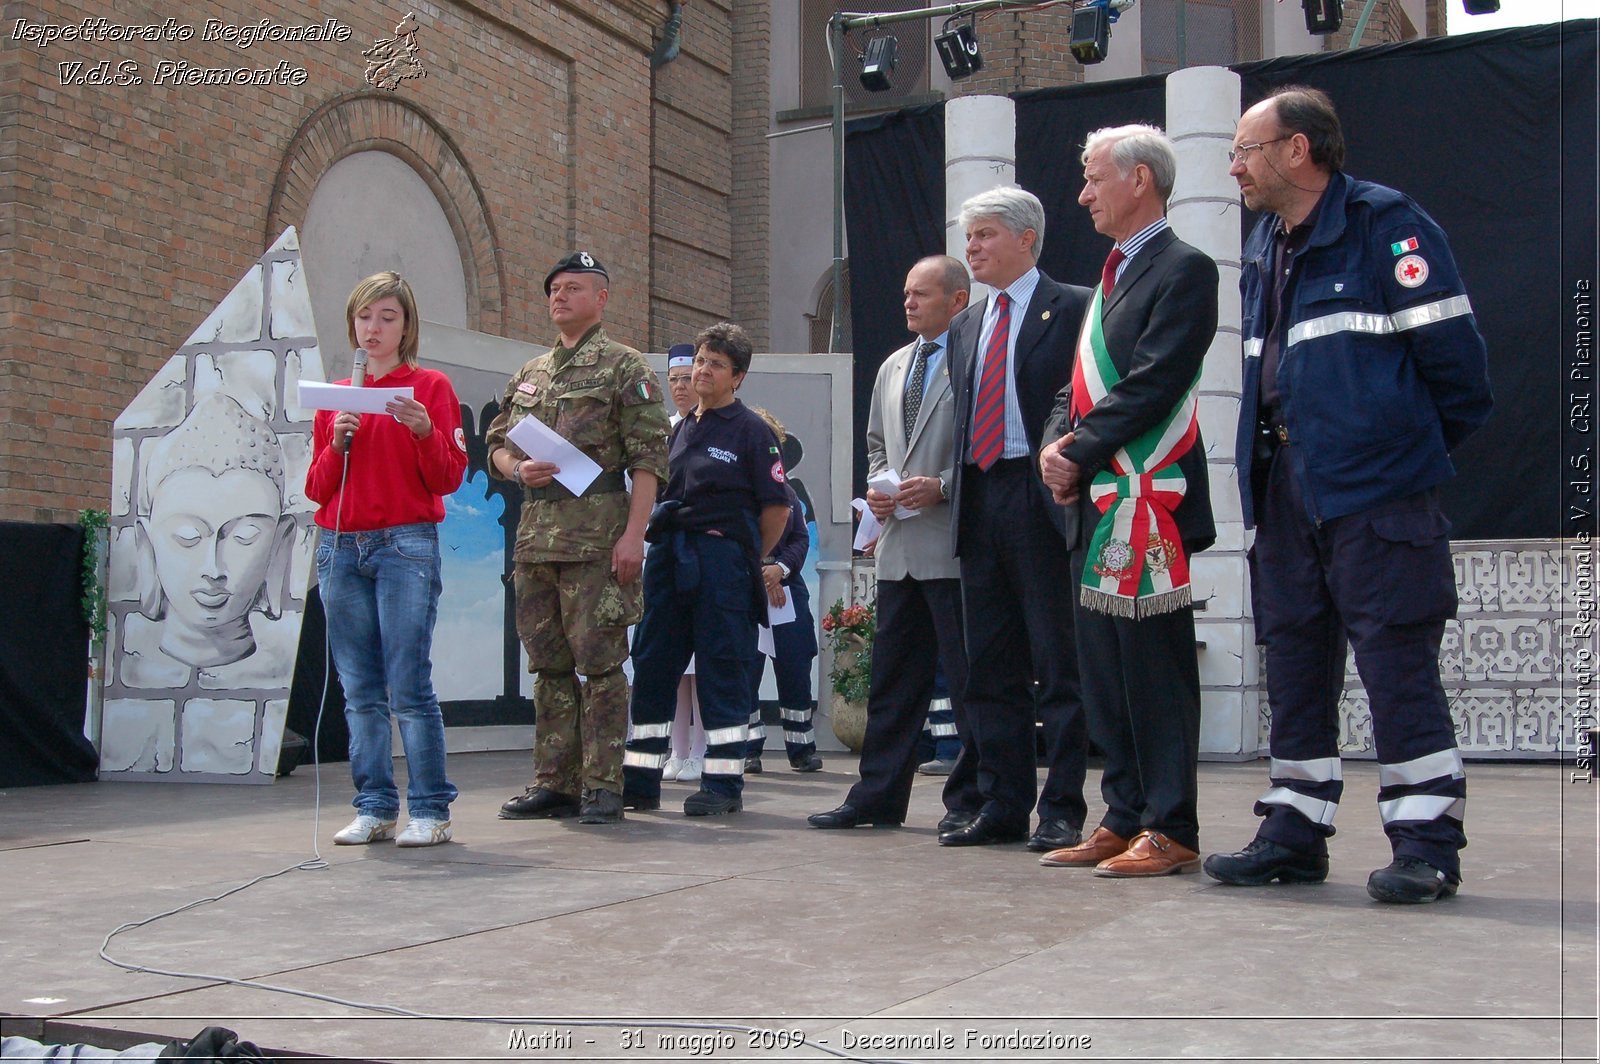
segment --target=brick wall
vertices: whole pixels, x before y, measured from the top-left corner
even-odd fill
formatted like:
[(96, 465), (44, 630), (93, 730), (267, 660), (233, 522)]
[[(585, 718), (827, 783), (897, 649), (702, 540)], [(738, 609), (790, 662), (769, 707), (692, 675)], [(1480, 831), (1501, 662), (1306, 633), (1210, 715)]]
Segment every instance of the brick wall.
[(1006, 12), (980, 17), (977, 22), (980, 53), (984, 63), (983, 70), (954, 84), (953, 95), (1006, 94), (1013, 92), (1079, 83), (1084, 80), (1083, 66), (1072, 57), (1069, 46), (1071, 14), (1069, 6), (1053, 9), (1020, 13)]
[[(731, 309), (729, 224), (732, 38), (729, 4), (702, 0), (687, 8), (693, 46), (653, 81), (647, 57), (668, 7), (657, 0), (459, 0), (419, 8), (421, 59), (428, 75), (387, 94), (365, 84), (363, 51), (406, 11), (337, 0), (219, 0), (206, 6), (150, 0), (113, 21), (190, 28), (189, 40), (58, 40), (46, 47), (10, 39), (17, 20), (57, 28), (102, 15), (105, 3), (41, 0), (4, 4), (5, 45), (0, 51), (0, 476), (0, 519), (56, 522), (108, 501), (110, 422), (287, 223), (299, 225), (321, 169), (354, 150), (388, 149), (414, 166), (440, 197), (469, 264), (469, 319), (474, 326), (535, 343), (549, 340), (541, 282), (549, 263), (575, 244), (594, 250), (614, 272), (608, 321), (615, 336), (641, 347), (682, 330), (666, 309), (683, 305), (685, 323)], [(352, 30), (348, 41), (235, 43), (203, 39), (208, 17), (231, 25), (304, 27), (332, 17)], [(289, 68), (292, 84), (218, 86), (157, 82), (161, 61), (207, 67)], [(138, 84), (63, 84), (61, 62), (109, 72), (144, 79)]]

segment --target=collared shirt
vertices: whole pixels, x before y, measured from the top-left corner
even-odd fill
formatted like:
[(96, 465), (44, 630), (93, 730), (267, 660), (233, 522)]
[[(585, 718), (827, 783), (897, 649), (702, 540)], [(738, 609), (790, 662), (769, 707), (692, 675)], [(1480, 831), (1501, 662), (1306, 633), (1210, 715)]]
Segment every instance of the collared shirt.
[(1269, 423), (1275, 423), (1280, 416), (1281, 399), (1277, 386), (1277, 372), (1283, 344), (1283, 331), (1281, 327), (1282, 306), (1288, 278), (1296, 257), (1304, 250), (1316, 226), (1326, 194), (1326, 189), (1307, 217), (1291, 230), (1284, 231), (1281, 216), (1275, 231), (1270, 276), (1270, 295), (1266, 303), (1266, 329), (1262, 347), (1262, 371), (1259, 406), (1261, 417)]
[[(926, 396), (928, 384), (942, 368), (948, 344), (948, 328), (931, 341), (938, 346), (926, 356), (926, 362), (922, 386), (922, 398)], [(910, 386), (913, 370), (907, 369), (905, 398), (910, 398)], [(918, 334), (913, 351), (913, 358), (917, 357), (915, 353), (926, 340)]]
[[(1007, 346), (1004, 444), (1001, 457), (1006, 459), (1031, 457), (1032, 451), (1023, 421), (1020, 403), (1018, 399), (1015, 369), (1015, 352), (1018, 334), (1027, 317), (1029, 304), (1038, 284), (1040, 274), (1037, 267), (1032, 267), (1003, 290), (1010, 301)], [(998, 316), (998, 300), (992, 296), (988, 301), (979, 340), (973, 378), (973, 411), (974, 415), (988, 347)], [(970, 440), (964, 460), (972, 461)]]
[(1125, 240), (1118, 243), (1116, 247), (1122, 250), (1125, 257), (1117, 266), (1115, 274), (1115, 281), (1119, 282), (1134, 256), (1157, 235), (1170, 227), (1167, 219), (1164, 215)]

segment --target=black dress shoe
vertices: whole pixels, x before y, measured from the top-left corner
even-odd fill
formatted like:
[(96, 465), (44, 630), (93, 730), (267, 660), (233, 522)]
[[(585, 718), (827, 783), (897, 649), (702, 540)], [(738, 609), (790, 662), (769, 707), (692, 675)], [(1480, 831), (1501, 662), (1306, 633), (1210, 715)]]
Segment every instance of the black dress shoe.
[(974, 846), (1023, 842), (1028, 836), (1026, 828), (1014, 829), (1003, 828), (997, 819), (980, 813), (964, 827), (940, 834), (938, 841), (941, 846)]
[(967, 826), (976, 818), (977, 814), (964, 810), (951, 810), (946, 813), (942, 819), (938, 822), (937, 829), (940, 834), (951, 832)]
[(833, 810), (808, 816), (807, 821), (812, 827), (822, 829), (845, 829), (860, 826), (891, 827), (901, 827), (901, 821), (882, 819), (864, 814), (853, 805), (846, 803)]
[(645, 796), (624, 790), (622, 797), (622, 805), (624, 809), (632, 809), (638, 811), (645, 811), (658, 810), (661, 804), (659, 796)]
[(597, 824), (614, 823), (623, 819), (623, 799), (621, 795), (608, 789), (598, 788), (584, 791), (577, 820), (581, 824)]
[(503, 819), (565, 818), (578, 815), (580, 802), (576, 796), (560, 793), (544, 787), (528, 787), (522, 795), (511, 798), (502, 804), (498, 816)]
[(686, 799), (683, 808), (686, 816), (705, 816), (736, 812), (742, 810), (742, 800), (738, 797), (725, 795), (704, 790), (700, 790)]
[(1295, 851), (1258, 836), (1241, 851), (1230, 854), (1213, 854), (1206, 858), (1203, 867), (1208, 876), (1223, 883), (1244, 886), (1261, 886), (1276, 880), (1286, 883), (1317, 883), (1326, 879), (1328, 872), (1328, 856)]
[(1042, 853), (1078, 845), (1082, 840), (1082, 833), (1080, 828), (1073, 827), (1068, 820), (1060, 818), (1041, 819), (1038, 827), (1028, 839), (1027, 847), (1029, 851)]
[(1369, 895), (1378, 901), (1401, 904), (1418, 904), (1430, 902), (1456, 894), (1459, 880), (1417, 858), (1398, 856), (1390, 865), (1371, 874), (1367, 886)]
[(807, 773), (819, 771), (823, 768), (823, 760), (815, 753), (809, 753), (790, 759), (790, 764), (793, 771), (801, 773)]

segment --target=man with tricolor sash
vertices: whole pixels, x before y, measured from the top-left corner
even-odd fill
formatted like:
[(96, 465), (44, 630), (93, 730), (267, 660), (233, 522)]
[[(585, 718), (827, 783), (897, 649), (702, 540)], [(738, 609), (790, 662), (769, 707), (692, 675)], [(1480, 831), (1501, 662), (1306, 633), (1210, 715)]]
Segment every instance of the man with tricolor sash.
[(1396, 190), (1345, 176), (1343, 130), (1329, 98), (1318, 90), (1289, 85), (1242, 115), (1228, 156), (1245, 204), (1261, 216), (1243, 248), (1241, 266), (1243, 378), (1236, 460), (1245, 526), (1254, 528), (1252, 579), (1258, 640), (1264, 645), (1271, 718), (1269, 787), (1254, 806), (1262, 822), (1244, 850), (1207, 858), (1206, 874), (1235, 886), (1322, 881), (1328, 875), (1328, 846), (1343, 787), (1338, 724), (1347, 644), (1368, 694), (1379, 781), (1378, 806), (1395, 859), (1368, 877), (1368, 893), (1380, 902), (1424, 903), (1455, 894), (1459, 883), (1466, 785), (1438, 660), (1446, 622), (1457, 610), (1456, 582), (1439, 487), (1455, 474), (1449, 452), (1485, 422), (1492, 407), (1486, 349), (1443, 231), (1421, 208)]
[(1164, 217), (1178, 167), (1172, 144), (1158, 127), (1131, 125), (1099, 130), (1088, 137), (1083, 157), (1085, 183), (1078, 202), (1089, 210), (1097, 231), (1116, 240), (1082, 326), (1071, 383), (1059, 393), (1040, 451), (1041, 473), (1058, 503), (1078, 507), (1081, 517), (1070, 561), (1081, 580), (1077, 635), (1082, 694), (1090, 736), (1106, 756), (1101, 788), (1108, 809), (1098, 828), (1083, 843), (1049, 852), (1040, 861), (1048, 866), (1094, 868), (1097, 875), (1123, 879), (1198, 871), (1197, 763), (1201, 704), (1188, 559), (1215, 540), (1203, 441), (1198, 427), (1196, 393), (1203, 361), (1216, 333), (1218, 270), (1211, 258), (1176, 237)]

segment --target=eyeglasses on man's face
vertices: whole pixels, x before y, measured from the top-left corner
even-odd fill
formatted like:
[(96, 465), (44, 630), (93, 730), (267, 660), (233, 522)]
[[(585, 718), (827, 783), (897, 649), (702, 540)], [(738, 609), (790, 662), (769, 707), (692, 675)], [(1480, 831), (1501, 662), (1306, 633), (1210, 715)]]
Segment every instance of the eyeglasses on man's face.
[(1241, 145), (1228, 151), (1227, 156), (1229, 163), (1244, 161), (1250, 152), (1268, 145), (1291, 139), (1292, 134), (1267, 140)]

